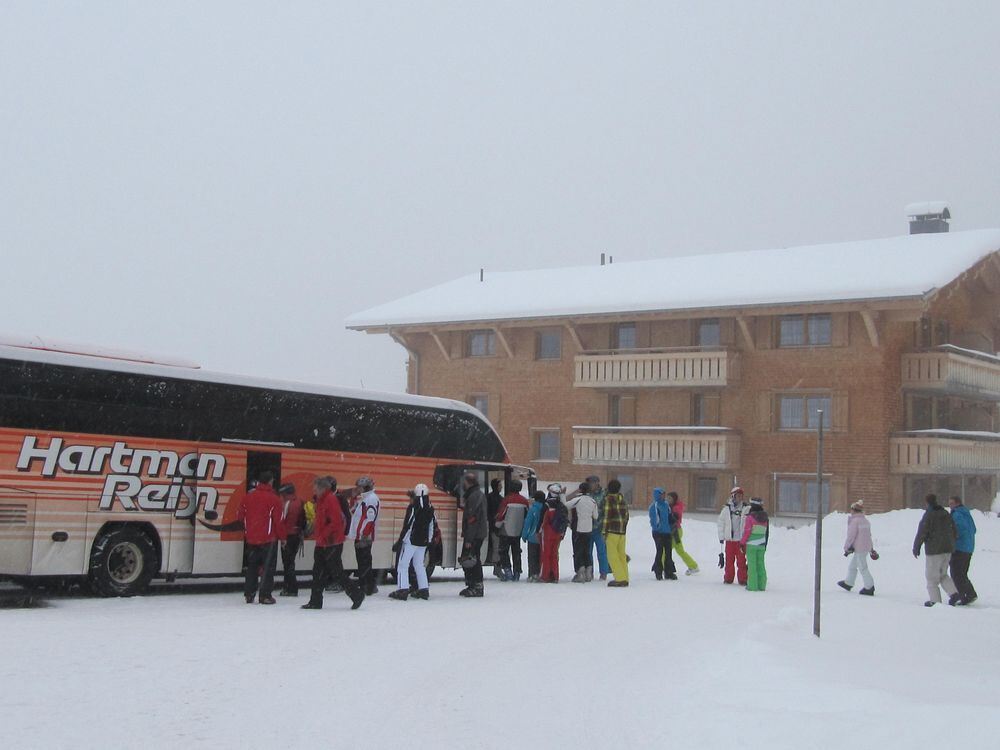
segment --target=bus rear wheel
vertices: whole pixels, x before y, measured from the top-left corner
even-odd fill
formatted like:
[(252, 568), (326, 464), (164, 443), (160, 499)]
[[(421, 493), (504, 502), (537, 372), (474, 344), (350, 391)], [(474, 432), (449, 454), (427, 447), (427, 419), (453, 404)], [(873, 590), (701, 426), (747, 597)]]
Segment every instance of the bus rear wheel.
[(89, 578), (92, 590), (99, 596), (110, 597), (127, 597), (141, 593), (146, 589), (156, 570), (156, 548), (147, 535), (138, 529), (123, 526), (103, 533), (96, 539), (91, 552)]

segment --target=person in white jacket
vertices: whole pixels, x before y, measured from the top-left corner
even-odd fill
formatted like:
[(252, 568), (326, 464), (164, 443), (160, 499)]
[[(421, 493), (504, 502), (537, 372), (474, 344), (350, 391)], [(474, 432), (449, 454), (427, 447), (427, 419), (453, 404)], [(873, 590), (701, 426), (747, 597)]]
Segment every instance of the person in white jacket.
[(565, 500), (564, 504), (571, 512), (571, 521), (574, 565), (576, 573), (572, 580), (576, 582), (587, 582), (593, 580), (593, 564), (591, 544), (591, 535), (594, 523), (598, 517), (598, 509), (597, 502), (588, 494), (589, 486), (585, 483), (580, 485), (578, 491)]
[(719, 554), (719, 567), (724, 569), (724, 583), (732, 584), (736, 579), (740, 585), (746, 585), (748, 576), (746, 556), (741, 544), (745, 521), (750, 512), (750, 506), (744, 502), (744, 490), (737, 485), (731, 491), (729, 500), (720, 512), (717, 523), (720, 544), (724, 545), (724, 551)]

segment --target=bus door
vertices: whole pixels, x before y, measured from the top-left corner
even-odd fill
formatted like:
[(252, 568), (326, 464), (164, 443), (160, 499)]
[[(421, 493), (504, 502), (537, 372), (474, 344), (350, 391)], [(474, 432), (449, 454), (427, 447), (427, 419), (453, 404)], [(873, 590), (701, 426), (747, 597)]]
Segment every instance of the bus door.
[[(14, 576), (31, 574), (32, 570), (32, 559), (34, 544), (35, 516), (35, 507), (36, 497), (34, 493), (9, 487), (0, 487), (0, 574)], [(59, 546), (57, 535), (61, 532), (53, 532), (52, 539), (46, 540), (48, 546)]]
[[(492, 479), (499, 479), (503, 482), (509, 479), (509, 470), (502, 466), (469, 464), (439, 465), (435, 471), (435, 486), (449, 495), (454, 499), (455, 514), (447, 513), (447, 520), (454, 518), (454, 523), (446, 525), (442, 522), (444, 514), (439, 509), (437, 513), (442, 535), (442, 567), (459, 568), (458, 559), (461, 553), (462, 543), (461, 527), (464, 514), (461, 505), (463, 490), (463, 476), (468, 472), (474, 473), (484, 494), (489, 494)], [(481, 549), (481, 557), (484, 565), (492, 565), (493, 561), (489, 560), (490, 541), (488, 537), (483, 543)]]

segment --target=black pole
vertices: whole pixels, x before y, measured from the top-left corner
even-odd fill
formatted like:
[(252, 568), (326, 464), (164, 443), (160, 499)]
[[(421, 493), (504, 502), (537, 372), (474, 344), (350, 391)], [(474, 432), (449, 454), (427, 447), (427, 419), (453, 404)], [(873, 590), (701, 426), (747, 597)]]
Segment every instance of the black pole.
[(823, 410), (818, 410), (819, 425), (818, 430), (817, 457), (817, 479), (818, 491), (816, 517), (815, 554), (814, 603), (813, 632), (816, 637), (820, 637), (821, 609), (821, 577), (822, 555), (823, 491), (823, 445), (824, 441), (823, 418)]

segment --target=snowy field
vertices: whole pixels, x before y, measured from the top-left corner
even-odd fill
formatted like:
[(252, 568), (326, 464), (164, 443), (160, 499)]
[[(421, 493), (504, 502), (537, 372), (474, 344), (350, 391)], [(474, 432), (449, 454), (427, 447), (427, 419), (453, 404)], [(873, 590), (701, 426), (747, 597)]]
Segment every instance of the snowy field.
[[(721, 583), (714, 525), (693, 519), (685, 521), (685, 542), (703, 567), (701, 575), (657, 583), (649, 571), (653, 551), (645, 517), (636, 514), (629, 533), (632, 581), (629, 589), (609, 589), (599, 583), (546, 585), (487, 581), (486, 599), (461, 600), (459, 581), (433, 582), (431, 601), (391, 602), (387, 586), (355, 613), (344, 595), (328, 595), (326, 610), (299, 611), (303, 599), (280, 599), (275, 607), (246, 606), (239, 593), (159, 595), (123, 600), (57, 599), (44, 608), (0, 611), (0, 743), (5, 748), (187, 747), (532, 748), (837, 748), (996, 747), (1000, 730), (1000, 520), (973, 513), (979, 530), (971, 575), (981, 598), (973, 607), (924, 609), (923, 560), (915, 561), (909, 551), (919, 512), (899, 511), (871, 518), (880, 560), (871, 564), (878, 593), (872, 600), (836, 588), (847, 567), (840, 551), (847, 517), (832, 515), (825, 525), (823, 638), (811, 636), (812, 528), (772, 530), (767, 593), (753, 593)], [(565, 572), (569, 570), (569, 543), (563, 542)]]

